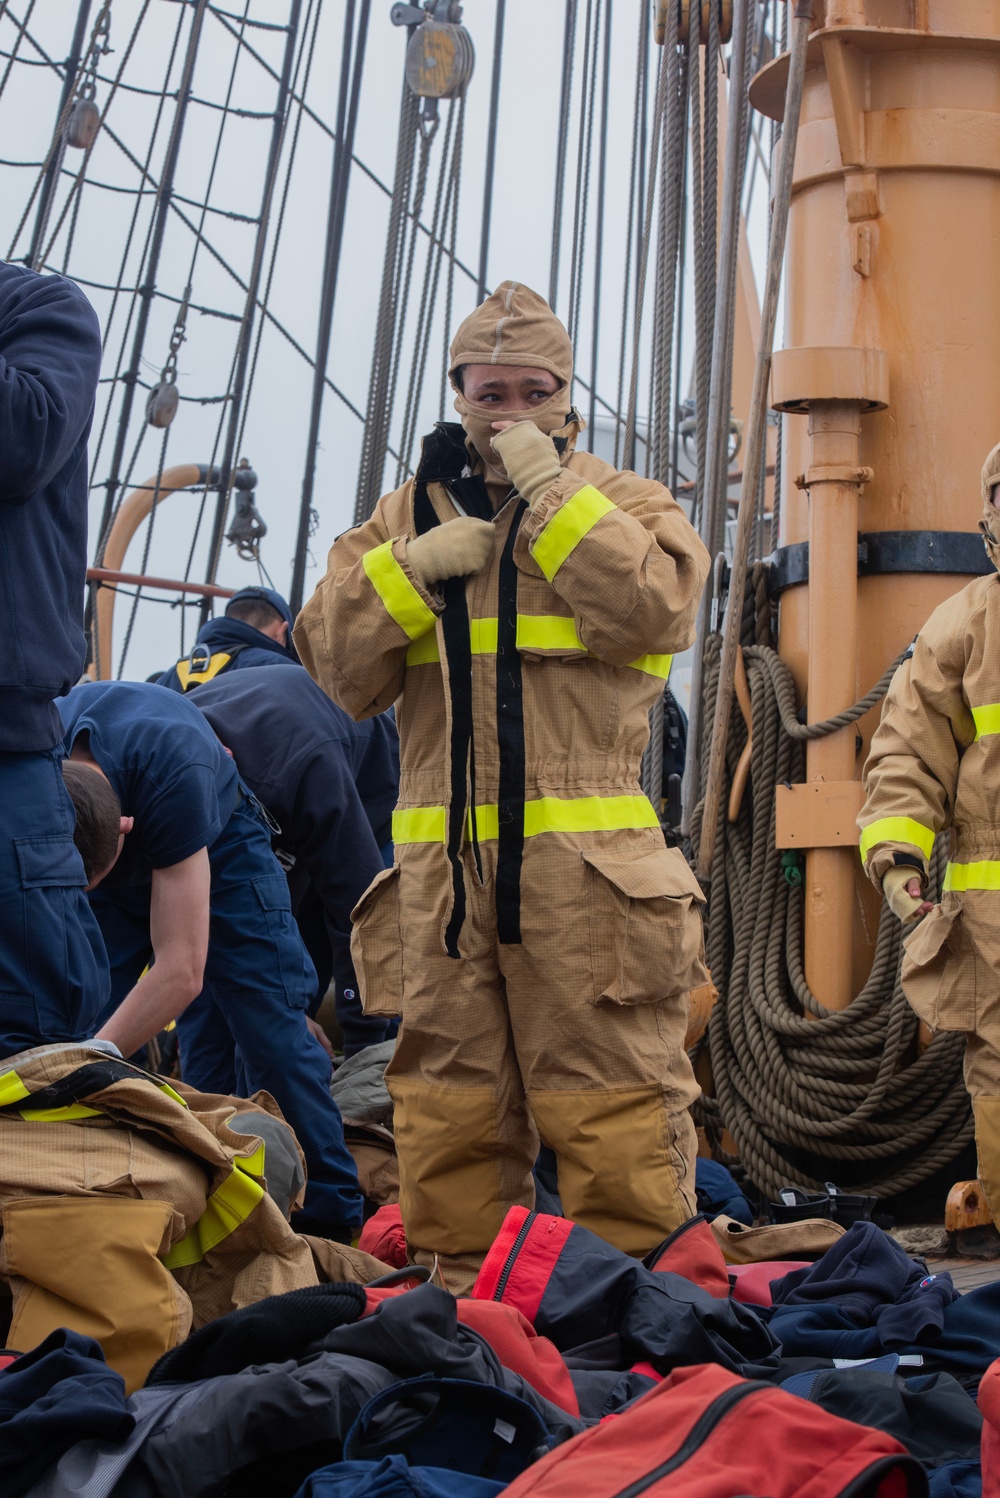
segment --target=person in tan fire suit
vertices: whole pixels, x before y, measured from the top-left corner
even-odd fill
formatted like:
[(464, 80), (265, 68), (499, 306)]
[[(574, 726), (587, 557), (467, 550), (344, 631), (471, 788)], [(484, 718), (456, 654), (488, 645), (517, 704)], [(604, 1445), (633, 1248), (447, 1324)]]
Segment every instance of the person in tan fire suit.
[[(893, 911), (907, 925), (925, 917), (906, 939), (902, 981), (909, 1004), (933, 1030), (966, 1031), (965, 1078), (973, 1103), (980, 1178), (995, 1224), (1000, 1228), (1000, 979), (997, 931), (1000, 895), (1000, 579), (993, 573), (975, 580), (939, 606), (930, 617), (892, 681), (864, 773), (866, 800), (859, 817), (862, 858), (870, 878), (881, 886)], [(987, 457), (982, 473), (984, 519), (979, 523), (990, 559), (1000, 568), (1000, 443)], [(950, 828), (953, 844), (940, 903), (932, 904), (924, 898), (935, 836)]]
[(402, 1031), (386, 1077), (394, 1102), (403, 1217), (412, 1256), (424, 1264), (439, 1256), (449, 1288), (465, 1289), (511, 1205), (534, 1205), (532, 1170), (540, 1138), (555, 1151), (565, 1213), (631, 1254), (643, 1254), (694, 1212), (695, 1135), (687, 1109), (698, 1091), (684, 1047), (686, 992), (702, 982), (700, 890), (680, 852), (668, 849), (637, 777), (651, 707), (662, 691), (672, 652), (688, 646), (710, 559), (680, 508), (664, 487), (574, 450), (582, 419), (571, 406), (572, 348), (567, 332), (540, 295), (507, 281), (460, 325), (451, 347), (450, 372), (462, 425), (440, 423), (424, 441), (415, 478), (380, 500), (371, 519), (336, 540), (326, 574), (295, 626), (296, 647), (317, 682), (356, 719), (397, 706), (403, 774), (393, 827), (396, 865), (378, 877), (355, 910), (354, 951), (366, 1012), (403, 1013)]

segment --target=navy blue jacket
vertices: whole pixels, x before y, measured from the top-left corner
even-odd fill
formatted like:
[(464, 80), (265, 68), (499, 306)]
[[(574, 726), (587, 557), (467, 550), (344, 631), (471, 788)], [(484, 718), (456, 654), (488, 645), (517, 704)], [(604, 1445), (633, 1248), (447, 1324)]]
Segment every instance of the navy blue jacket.
[(323, 693), (301, 665), (294, 670), (260, 667), (252, 672), (227, 672), (198, 687), (190, 696), (234, 758), (245, 781), (273, 815), (282, 830), (277, 842), (302, 864), (322, 904), (333, 953), (335, 975), (340, 989), (356, 987), (350, 956), (351, 910), (383, 866), (378, 847), (391, 835), (391, 813), (399, 792), (398, 738), (394, 722), (384, 714), (357, 724)]
[[(276, 610), (288, 625), (287, 644), (283, 645), (244, 621), (224, 616), (210, 620), (199, 630), (195, 643), (206, 647), (211, 654), (238, 651), (231, 663), (224, 668), (226, 673), (246, 667), (252, 667), (299, 663), (292, 639), (293, 618), (287, 601), (276, 591), (263, 588), (250, 588), (238, 591), (226, 606), (241, 598), (258, 597)], [(158, 683), (180, 693), (183, 689), (175, 665), (160, 677)]]
[(96, 314), (81, 291), (69, 281), (0, 262), (0, 752), (50, 751), (62, 738), (62, 726), (53, 702), (78, 681), (85, 661), (83, 606), (86, 568), (88, 488), (86, 453), (101, 359), (101, 334)]

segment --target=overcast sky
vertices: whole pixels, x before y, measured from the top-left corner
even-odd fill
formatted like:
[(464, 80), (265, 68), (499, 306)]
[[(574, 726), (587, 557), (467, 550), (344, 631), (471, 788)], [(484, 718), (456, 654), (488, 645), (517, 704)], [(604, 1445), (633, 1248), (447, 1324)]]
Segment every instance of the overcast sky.
[[(248, 279), (255, 227), (226, 213), (257, 216), (271, 125), (277, 82), (291, 0), (226, 0), (206, 14), (176, 177), (178, 207), (212, 244), (198, 248), (192, 228), (170, 215), (156, 286), (172, 300), (155, 300), (143, 352), (142, 379), (154, 384), (166, 359), (177, 302), (191, 279), (193, 309), (190, 313), (177, 365), (182, 405), (168, 435), (166, 463), (207, 462), (219, 452), (226, 390), (243, 293), (213, 251)], [(84, 153), (70, 150), (47, 232), (49, 268), (69, 271), (91, 294), (105, 330), (105, 379), (127, 365), (137, 308), (133, 298), (150, 221), (154, 190), (136, 200), (146, 157), (154, 184), (162, 169), (175, 102), (160, 98), (178, 87), (193, 10), (190, 0), (114, 0), (110, 55), (102, 57), (96, 99), (103, 110), (119, 70), (122, 78), (88, 165), (88, 184), (63, 213)], [(507, 0), (488, 286), (510, 276), (548, 293), (564, 15), (563, 0)], [(17, 234), (39, 172), (7, 164), (45, 159), (57, 111), (60, 81), (44, 59), (66, 57), (77, 10), (75, 0), (20, 0), (0, 18), (0, 50), (18, 54), (1, 75), (0, 255), (26, 253), (35, 210)], [(259, 476), (257, 503), (268, 526), (261, 557), (279, 589), (289, 588), (308, 425), (311, 371), (284, 335), (265, 322), (239, 456), (247, 456)], [(314, 353), (332, 152), (329, 133), (292, 106), (263, 270), (266, 282), (282, 196), (288, 191), (269, 300), (270, 310), (304, 350)], [(613, 0), (598, 389), (613, 405), (617, 390), (632, 129), (636, 102), (637, 33), (642, 0)], [(328, 374), (349, 401), (364, 411), (385, 245), (389, 198), (357, 165), (352, 174)], [(406, 33), (389, 23), (390, 0), (373, 0), (355, 153), (383, 181), (392, 181)], [(478, 264), (495, 8), (493, 0), (471, 0), (463, 15), (478, 56), (467, 98), (458, 235), (458, 256), (474, 269)], [(314, 502), (320, 518), (305, 590), (312, 591), (333, 537), (352, 522), (362, 428), (347, 404), (326, 391)], [(200, 499), (176, 495), (157, 511), (146, 571), (180, 577), (195, 546), (191, 577), (205, 576), (208, 516), (195, 537)], [(321, 8), (306, 96), (307, 106), (329, 127), (335, 118), (345, 0), (302, 0), (303, 25)], [(180, 644), (178, 610), (141, 605), (124, 672), (139, 677), (174, 660)], [(566, 316), (587, 5), (580, 0), (558, 310)], [(586, 271), (577, 360), (580, 373), (590, 373), (597, 199), (597, 113), (593, 170), (587, 194)], [(123, 392), (120, 384), (102, 386), (91, 446), (92, 480), (98, 487), (108, 475)], [(157, 472), (163, 435), (144, 426), (139, 390), (121, 469), (137, 484)], [(438, 417), (444, 341), (442, 275), (417, 434)], [(257, 580), (256, 569), (226, 545), (217, 580), (234, 588)], [(425, 218), (429, 218), (441, 160), (448, 104), (441, 104), (442, 122), (431, 147)], [(475, 305), (475, 284), (460, 272), (455, 279), (453, 325)], [(426, 239), (418, 247), (405, 348), (409, 349), (425, 264)], [(120, 596), (116, 611), (116, 663), (120, 653), (131, 601)], [(125, 568), (139, 571), (148, 537), (144, 527), (132, 543)], [(392, 439), (400, 435), (406, 382), (397, 392)], [(258, 59), (235, 42), (242, 16), (259, 23), (243, 30)], [(94, 543), (105, 490), (96, 487), (91, 522)], [(230, 90), (231, 115), (220, 137), (220, 104)], [(395, 463), (389, 460), (384, 487), (395, 483)], [(28, 34), (14, 45), (28, 8)], [(659, 49), (648, 48), (651, 79)], [(122, 281), (122, 295), (99, 289)], [(300, 131), (290, 172), (292, 134)]]

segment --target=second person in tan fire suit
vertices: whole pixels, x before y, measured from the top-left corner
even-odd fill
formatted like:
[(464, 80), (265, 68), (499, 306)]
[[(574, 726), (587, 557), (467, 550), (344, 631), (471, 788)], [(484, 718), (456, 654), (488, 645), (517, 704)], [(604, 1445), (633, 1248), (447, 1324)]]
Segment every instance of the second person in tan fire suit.
[(440, 423), (425, 440), (415, 478), (381, 499), (371, 519), (337, 539), (326, 574), (296, 624), (295, 645), (317, 681), (357, 719), (396, 705), (401, 747), (401, 795), (394, 821), (395, 867), (378, 878), (355, 912), (354, 954), (367, 1012), (403, 1013), (402, 1030), (387, 1079), (394, 1101), (403, 1218), (412, 1255), (421, 1263), (440, 1255), (448, 1285), (464, 1289), (512, 1205), (533, 1205), (532, 1168), (540, 1137), (555, 1151), (565, 1213), (631, 1254), (643, 1254), (694, 1211), (695, 1134), (687, 1109), (698, 1091), (684, 1047), (687, 991), (703, 981), (698, 887), (681, 853), (668, 849), (637, 779), (651, 708), (662, 690), (672, 652), (688, 646), (709, 558), (680, 508), (663, 487), (574, 449), (582, 421), (571, 405), (572, 350), (568, 335), (541, 296), (507, 281), (459, 326), (449, 364), (463, 425)]
[[(906, 940), (902, 978), (905, 995), (916, 1013), (933, 1029), (966, 1032), (965, 1078), (973, 1103), (980, 1179), (995, 1223), (1000, 1228), (1000, 876), (1000, 577), (993, 573), (972, 582), (935, 609), (891, 682), (864, 774), (866, 801), (859, 818), (862, 856), (869, 876), (884, 892), (892, 909), (905, 924), (926, 916)], [(991, 561), (1000, 567), (1000, 444), (988, 456), (981, 475), (984, 518), (980, 524)], [(939, 905), (924, 899), (935, 836), (950, 829), (953, 845)]]

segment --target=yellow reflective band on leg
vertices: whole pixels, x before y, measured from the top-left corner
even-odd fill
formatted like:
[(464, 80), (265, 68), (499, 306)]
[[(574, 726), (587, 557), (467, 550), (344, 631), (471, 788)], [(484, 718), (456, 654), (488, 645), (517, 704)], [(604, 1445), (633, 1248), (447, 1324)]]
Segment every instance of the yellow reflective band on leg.
[(602, 518), (617, 507), (591, 485), (586, 485), (561, 506), (542, 530), (531, 549), (532, 555), (550, 583), (575, 547)]
[(658, 655), (650, 654), (641, 657), (635, 661), (628, 664), (630, 668), (658, 677), (665, 681), (669, 678), (673, 658), (671, 654)]
[(15, 1071), (11, 1070), (0, 1075), (0, 1108), (4, 1107), (31, 1096), (30, 1090), (23, 1083)]
[[(648, 798), (641, 795), (566, 799), (549, 797), (525, 802), (524, 836), (531, 837), (550, 832), (588, 832), (622, 830), (659, 826), (656, 814)], [(394, 811), (392, 827), (394, 843), (445, 843), (446, 815), (444, 807), (428, 807)], [(486, 804), (476, 808), (478, 841), (488, 841), (497, 839), (499, 824), (498, 806)], [(471, 813), (466, 823), (466, 836), (471, 840)]]
[(248, 1173), (247, 1162), (236, 1161), (231, 1175), (208, 1199), (206, 1209), (193, 1228), (162, 1257), (161, 1261), (170, 1271), (200, 1263), (206, 1255), (246, 1221), (265, 1195), (264, 1188)]
[(971, 708), (971, 710), (976, 730), (976, 741), (985, 736), (1000, 733), (1000, 704), (994, 703)]
[(417, 591), (392, 553), (393, 541), (388, 541), (368, 552), (361, 558), (364, 570), (389, 614), (412, 641), (434, 628), (436, 617)]
[(1000, 860), (984, 860), (964, 864), (948, 863), (943, 887), (944, 891), (966, 892), (975, 890), (988, 891), (1000, 891)]
[(860, 852), (863, 863), (867, 859), (868, 854), (875, 845), (885, 842), (902, 842), (917, 846), (928, 860), (933, 852), (934, 836), (932, 829), (908, 817), (888, 817), (877, 820), (862, 830), (860, 841)]

